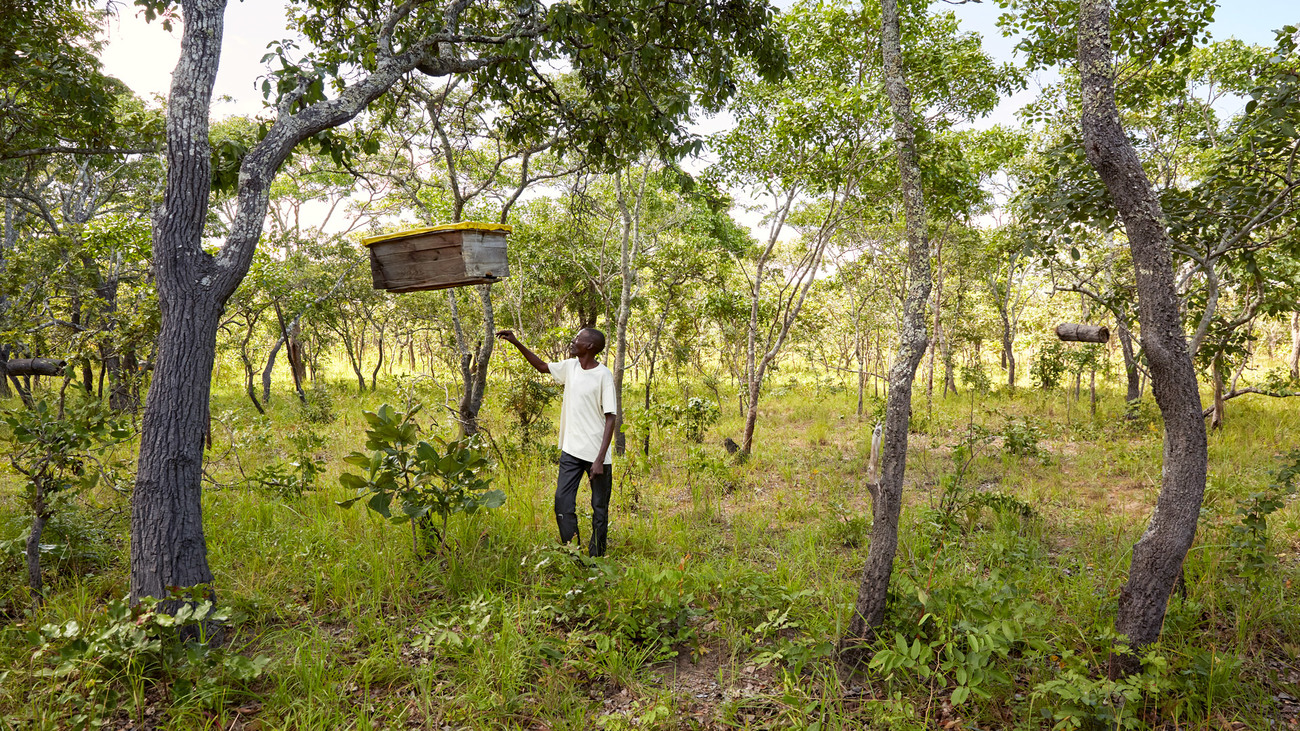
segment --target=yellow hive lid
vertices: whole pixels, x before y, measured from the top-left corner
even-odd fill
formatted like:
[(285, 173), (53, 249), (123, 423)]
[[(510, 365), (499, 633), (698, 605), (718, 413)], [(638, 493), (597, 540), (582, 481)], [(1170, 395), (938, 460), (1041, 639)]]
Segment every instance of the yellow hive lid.
[(513, 227), (507, 224), (465, 221), (462, 222), (412, 229), (370, 237), (364, 237), (361, 242), (368, 247), (380, 242), (395, 239), (421, 234), (455, 230), (481, 230), (511, 232)]

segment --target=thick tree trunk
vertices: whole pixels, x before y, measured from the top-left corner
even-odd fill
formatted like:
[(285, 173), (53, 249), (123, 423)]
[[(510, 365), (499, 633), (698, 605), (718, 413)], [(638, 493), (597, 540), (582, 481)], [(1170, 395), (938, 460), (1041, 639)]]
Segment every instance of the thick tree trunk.
[[(9, 355), (12, 349), (8, 345), (0, 347), (0, 398), (7, 399), (12, 396), (8, 381), (10, 376), (7, 367), (7, 363)], [(5, 302), (4, 298), (0, 297), (0, 308), (3, 308)]]
[(908, 248), (909, 283), (900, 330), (900, 346), (890, 370), (880, 480), (872, 487), (873, 507), (872, 535), (855, 608), (846, 633), (839, 643), (842, 661), (855, 666), (865, 658), (867, 647), (884, 620), (889, 583), (898, 540), (898, 526), (906, 461), (912, 390), (916, 370), (927, 348), (926, 306), (931, 290), (927, 220), (912, 118), (911, 96), (902, 65), (900, 30), (897, 0), (882, 0), (882, 48), (886, 89), (894, 114), (894, 130), (905, 211)]
[[(1207, 441), (1196, 377), (1181, 323), (1171, 255), (1171, 246), (1162, 211), (1134, 149), (1121, 125), (1116, 105), (1110, 39), (1111, 10), (1109, 0), (1081, 0), (1078, 30), (1078, 61), (1082, 91), (1082, 131), (1087, 158), (1105, 184), (1123, 220), (1135, 267), (1142, 344), (1151, 368), (1153, 391), (1165, 425), (1162, 487), (1148, 528), (1134, 547), (1129, 577), (1119, 596), (1116, 627), (1136, 652), (1158, 639), (1170, 596), (1195, 535), (1207, 472)], [(1137, 670), (1139, 654), (1112, 655), (1110, 670), (1112, 677)]]
[(201, 487), (204, 434), (209, 420), (209, 399), (220, 307), (204, 295), (175, 297), (168, 287), (160, 286), (160, 304), (163, 315), (153, 379), (147, 394), (140, 446), (138, 474), (132, 501), (131, 594), (134, 601), (146, 596), (165, 597), (170, 587), (187, 587), (211, 582), (201, 512)]
[(134, 602), (146, 596), (164, 597), (171, 587), (187, 587), (211, 582), (202, 523), (201, 504), (202, 450), (209, 417), (209, 399), (217, 329), (222, 306), (238, 282), (229, 283), (201, 246), (211, 184), (208, 115), (222, 41), (224, 0), (193, 0), (183, 4), (184, 26), (181, 55), (173, 76), (167, 119), (167, 176), (163, 200), (153, 226), (155, 269), (161, 318), (154, 373), (143, 420), (136, 485), (132, 500), (130, 596)]

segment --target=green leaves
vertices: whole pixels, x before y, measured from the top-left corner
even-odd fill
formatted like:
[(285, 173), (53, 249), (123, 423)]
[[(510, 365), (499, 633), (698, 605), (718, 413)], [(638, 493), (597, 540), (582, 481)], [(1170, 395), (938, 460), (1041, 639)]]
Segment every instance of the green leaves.
[[(452, 441), (419, 439), (419, 426), (412, 417), (421, 410), (418, 405), (405, 414), (384, 403), (376, 412), (363, 412), (368, 425), (366, 446), (372, 453), (355, 452), (343, 458), (345, 463), (363, 469), (365, 474), (341, 473), (339, 482), (346, 488), (360, 493), (355, 497), (336, 503), (346, 509), (364, 498), (368, 509), (393, 522), (419, 521), (427, 516), (436, 515), (441, 518), (442, 530), (433, 529), (445, 549), (445, 528), (450, 515), (500, 508), (507, 500), (504, 491), (490, 489), (492, 464), (478, 438), (473, 437)], [(399, 509), (392, 510), (395, 500)]]

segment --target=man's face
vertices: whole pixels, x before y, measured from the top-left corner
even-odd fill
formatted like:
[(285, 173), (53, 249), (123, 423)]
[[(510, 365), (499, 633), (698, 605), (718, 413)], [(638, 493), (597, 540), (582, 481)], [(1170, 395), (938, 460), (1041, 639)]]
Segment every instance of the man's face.
[(569, 344), (568, 349), (569, 354), (574, 357), (580, 357), (595, 352), (595, 339), (592, 333), (586, 330), (580, 330)]

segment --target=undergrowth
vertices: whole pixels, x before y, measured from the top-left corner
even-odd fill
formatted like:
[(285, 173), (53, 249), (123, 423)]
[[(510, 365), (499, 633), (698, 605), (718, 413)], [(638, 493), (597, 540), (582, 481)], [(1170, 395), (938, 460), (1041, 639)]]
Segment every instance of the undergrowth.
[[(721, 444), (744, 426), (733, 403), (680, 429), (659, 429), (646, 456), (637, 437), (615, 467), (609, 557), (595, 560), (555, 545), (553, 456), (539, 431), (558, 406), (529, 393), (526, 418), (504, 409), (484, 416), (493, 483), (507, 498), (499, 510), (467, 512), (439, 526), (447, 551), (412, 545), (410, 531), (369, 510), (340, 510), (335, 502), (357, 496), (339, 484), (343, 458), (365, 439), (364, 411), (386, 403), (441, 402), (444, 391), (415, 380), (362, 397), (326, 385), (314, 387), (311, 419), (291, 394), (273, 401), (266, 417), (244, 404), (238, 385), (217, 392), (203, 503), (216, 604), (231, 616), (221, 649), (184, 642), (151, 606), (126, 606), (128, 497), (101, 486), (51, 522), (47, 606), (29, 610), (15, 553), (24, 525), (12, 474), (0, 489), (0, 715), (26, 728), (88, 726), (96, 718), (171, 729), (224, 728), (256, 720), (264, 728), (891, 728), (1285, 728), (1300, 709), (1286, 701), (1300, 677), (1300, 619), (1294, 596), (1300, 527), (1289, 448), (1300, 441), (1300, 413), (1274, 401), (1234, 400), (1225, 430), (1211, 434), (1211, 472), (1200, 531), (1169, 607), (1162, 640), (1139, 653), (1143, 672), (1119, 681), (1105, 677), (1107, 655), (1125, 649), (1113, 632), (1114, 610), (1132, 545), (1145, 527), (1159, 487), (1160, 421), (1103, 388), (1096, 416), (1062, 401), (1072, 396), (1034, 390), (919, 400), (902, 522), (888, 617), (870, 664), (853, 675), (836, 669), (832, 650), (849, 617), (870, 538), (872, 505), (864, 483), (872, 420), (855, 418), (856, 394), (823, 388), (814, 403), (797, 387), (766, 399), (751, 460), (737, 466)], [(455, 438), (451, 416), (431, 407), (421, 439)], [(666, 378), (653, 402), (691, 405), (689, 393)]]

